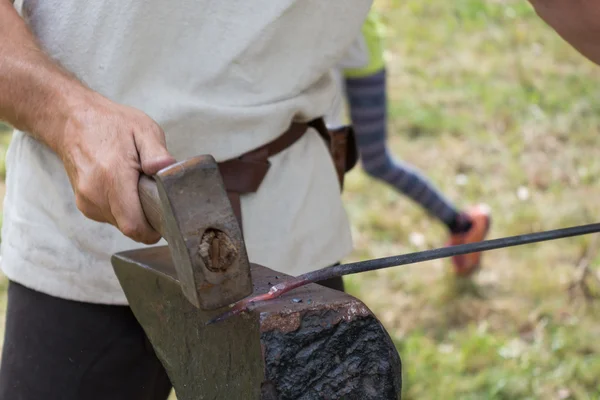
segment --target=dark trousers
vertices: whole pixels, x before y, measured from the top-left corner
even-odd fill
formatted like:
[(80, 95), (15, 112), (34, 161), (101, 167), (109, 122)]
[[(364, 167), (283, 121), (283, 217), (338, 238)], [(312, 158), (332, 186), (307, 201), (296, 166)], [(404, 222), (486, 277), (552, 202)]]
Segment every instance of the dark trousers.
[[(0, 368), (0, 400), (166, 400), (172, 388), (170, 380), (152, 348), (144, 332), (129, 307), (84, 303), (61, 299), (34, 291), (14, 282), (10, 282), (8, 288), (8, 298), (5, 335)], [(340, 278), (320, 283), (337, 290), (343, 290), (343, 282)]]

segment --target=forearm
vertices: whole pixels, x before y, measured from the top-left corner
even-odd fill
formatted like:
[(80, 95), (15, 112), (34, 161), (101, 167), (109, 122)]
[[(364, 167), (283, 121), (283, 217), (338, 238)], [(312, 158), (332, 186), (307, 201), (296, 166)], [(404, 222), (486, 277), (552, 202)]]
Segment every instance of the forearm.
[(42, 141), (56, 152), (61, 145), (61, 134), (73, 109), (82, 105), (92, 92), (69, 73), (54, 62), (42, 51), (25, 23), (14, 9), (10, 0), (0, 0), (0, 120), (4, 120), (18, 129), (25, 131)]
[(593, 62), (600, 65), (600, 0), (529, 0), (535, 9), (536, 13), (561, 36), (566, 41), (582, 54)]

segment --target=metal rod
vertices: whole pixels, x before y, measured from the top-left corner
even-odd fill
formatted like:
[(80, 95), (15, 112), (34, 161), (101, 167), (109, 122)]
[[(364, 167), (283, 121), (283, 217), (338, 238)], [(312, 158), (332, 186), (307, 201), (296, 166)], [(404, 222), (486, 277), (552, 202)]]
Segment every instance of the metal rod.
[(366, 272), (380, 269), (410, 264), (460, 255), (552, 240), (600, 232), (600, 223), (585, 225), (501, 238), (466, 244), (416, 252), (412, 253), (332, 266), (306, 273), (295, 278), (291, 278), (272, 287), (269, 292), (244, 299), (234, 304), (230, 310), (210, 320), (207, 324), (218, 322), (247, 310), (250, 305), (258, 301), (264, 301), (276, 298), (293, 289), (315, 282), (351, 274)]
[(351, 274), (404, 265), (478, 252), (486, 251), (515, 246), (570, 237), (600, 232), (600, 223), (591, 224), (542, 232), (507, 237), (435, 249), (388, 257), (333, 266), (307, 273), (297, 277), (312, 281), (318, 281)]

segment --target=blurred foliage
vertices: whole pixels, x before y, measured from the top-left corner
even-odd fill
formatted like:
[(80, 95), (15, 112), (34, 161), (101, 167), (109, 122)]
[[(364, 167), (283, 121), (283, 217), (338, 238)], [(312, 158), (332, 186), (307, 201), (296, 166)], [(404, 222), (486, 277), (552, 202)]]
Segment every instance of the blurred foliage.
[[(539, 20), (527, 2), (514, 0), (460, 0), (449, 2), (426, 0), (382, 0), (375, 3), (386, 24), (390, 145), (397, 158), (418, 167), (459, 207), (486, 201), (493, 208), (492, 238), (597, 221), (600, 214), (600, 149), (598, 145), (600, 118), (600, 69), (579, 55)], [(595, 339), (600, 332), (598, 300), (581, 293), (598, 294), (598, 241), (589, 236), (559, 241), (491, 252), (484, 256), (483, 270), (471, 281), (463, 282), (452, 277), (449, 261), (437, 261), (346, 277), (348, 289), (375, 311), (390, 332), (404, 361), (404, 399), (600, 399), (600, 347)], [(443, 226), (406, 198), (356, 169), (350, 173), (344, 196), (351, 219), (356, 248), (351, 260), (377, 257), (442, 246), (447, 236)], [(587, 291), (570, 289), (589, 283), (577, 280), (583, 252), (589, 255), (584, 263), (595, 287)]]

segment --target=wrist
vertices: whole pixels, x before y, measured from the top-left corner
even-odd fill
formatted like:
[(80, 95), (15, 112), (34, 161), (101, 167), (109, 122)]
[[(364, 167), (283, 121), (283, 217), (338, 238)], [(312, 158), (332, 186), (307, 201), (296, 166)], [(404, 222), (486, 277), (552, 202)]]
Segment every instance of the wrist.
[(47, 105), (36, 115), (34, 115), (29, 131), (33, 136), (41, 140), (60, 156), (69, 140), (67, 138), (68, 133), (73, 131), (72, 126), (77, 119), (82, 110), (89, 109), (92, 101), (96, 94), (76, 80), (65, 77), (65, 80), (54, 81), (53, 84), (43, 89), (41, 95)]

